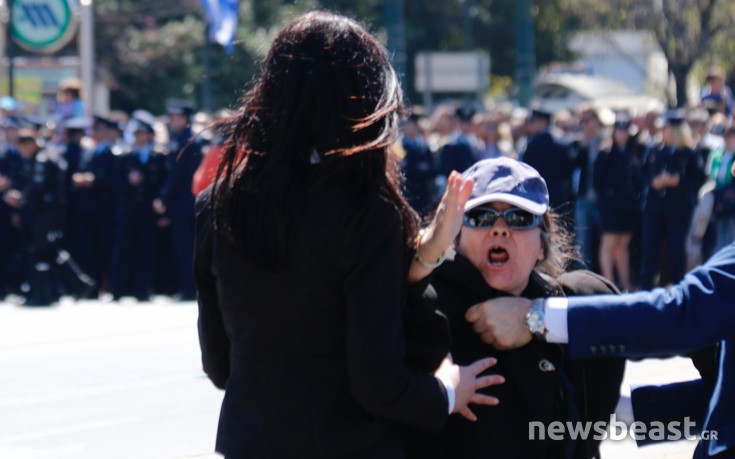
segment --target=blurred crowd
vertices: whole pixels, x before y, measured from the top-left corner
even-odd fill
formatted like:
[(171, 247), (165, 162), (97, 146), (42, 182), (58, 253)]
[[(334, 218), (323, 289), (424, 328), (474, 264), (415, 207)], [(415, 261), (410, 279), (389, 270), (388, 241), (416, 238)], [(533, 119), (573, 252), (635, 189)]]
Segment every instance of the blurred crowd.
[(0, 299), (11, 294), (27, 305), (50, 305), (64, 295), (80, 298), (107, 298), (117, 300), (128, 296), (145, 302), (155, 294), (168, 295), (183, 301), (196, 299), (192, 273), (195, 194), (192, 185), (203, 155), (210, 146), (210, 141), (191, 130), (197, 116), (193, 105), (183, 100), (169, 100), (165, 116), (157, 117), (142, 109), (129, 114), (115, 113), (105, 116), (86, 116), (77, 84), (65, 84), (60, 89), (58, 111), (44, 121), (19, 113), (7, 98), (0, 102), (0, 121), (2, 129), (0, 153)]
[[(687, 269), (699, 264), (714, 251), (735, 239), (735, 184), (730, 173), (735, 151), (735, 126), (731, 126), (732, 98), (722, 83), (722, 74), (711, 70), (701, 104), (689, 109), (635, 113), (582, 106), (578, 110), (553, 113), (540, 107), (530, 111), (518, 109), (481, 112), (466, 104), (446, 104), (427, 115), (417, 108), (402, 125), (402, 140), (394, 149), (401, 159), (408, 201), (427, 219), (442, 193), (449, 173), (453, 170), (464, 171), (477, 160), (505, 156), (522, 160), (537, 169), (547, 182), (552, 206), (574, 232), (580, 252), (580, 264), (613, 280), (624, 290), (647, 289), (676, 282), (682, 278)], [(708, 84), (716, 79), (719, 86)]]
[[(392, 149), (401, 161), (407, 199), (422, 216), (429, 218), (443, 192), (452, 170), (464, 171), (478, 160), (506, 156), (524, 161), (538, 170), (547, 182), (552, 206), (574, 233), (580, 250), (579, 265), (603, 274), (624, 290), (646, 289), (679, 281), (684, 273), (735, 238), (735, 184), (730, 173), (735, 155), (735, 126), (731, 126), (733, 99), (721, 69), (711, 68), (698, 106), (686, 110), (619, 112), (589, 106), (555, 113), (542, 109), (478, 110), (479, 104), (444, 104), (427, 114), (418, 106), (401, 125), (401, 138)], [(48, 305), (67, 294), (76, 298), (133, 298), (145, 302), (158, 293), (186, 301), (196, 298), (191, 269), (195, 195), (213, 181), (222, 152), (221, 140), (205, 128), (214, 120), (183, 100), (170, 100), (164, 115), (157, 117), (144, 110), (90, 117), (83, 103), (78, 80), (61, 83), (56, 111), (44, 120), (20, 114), (12, 98), (0, 98), (0, 299), (11, 294), (28, 305)]]

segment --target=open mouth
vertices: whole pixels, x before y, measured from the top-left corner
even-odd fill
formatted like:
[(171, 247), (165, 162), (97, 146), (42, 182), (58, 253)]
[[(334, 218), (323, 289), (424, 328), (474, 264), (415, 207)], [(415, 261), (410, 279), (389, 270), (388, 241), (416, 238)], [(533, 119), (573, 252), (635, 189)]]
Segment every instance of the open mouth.
[(501, 266), (505, 264), (509, 259), (509, 255), (507, 251), (504, 247), (498, 246), (494, 246), (489, 249), (488, 255), (488, 262), (493, 266)]

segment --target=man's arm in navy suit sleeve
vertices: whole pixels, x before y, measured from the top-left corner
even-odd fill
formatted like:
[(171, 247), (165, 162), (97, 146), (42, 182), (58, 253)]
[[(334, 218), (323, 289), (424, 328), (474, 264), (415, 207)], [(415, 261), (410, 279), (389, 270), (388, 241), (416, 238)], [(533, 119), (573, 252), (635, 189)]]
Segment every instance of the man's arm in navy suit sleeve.
[(569, 298), (568, 323), (570, 352), (575, 358), (608, 355), (644, 356), (654, 353), (678, 353), (692, 351), (718, 342), (735, 334), (735, 244), (730, 244), (712, 257), (708, 262), (692, 271), (679, 283), (667, 291), (663, 289), (622, 295), (610, 295)]

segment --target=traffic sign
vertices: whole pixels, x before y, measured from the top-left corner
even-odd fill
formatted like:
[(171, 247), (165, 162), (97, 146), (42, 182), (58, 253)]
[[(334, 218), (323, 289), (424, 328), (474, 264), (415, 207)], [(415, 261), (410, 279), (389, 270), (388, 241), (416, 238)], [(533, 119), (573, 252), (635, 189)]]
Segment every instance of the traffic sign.
[(73, 38), (77, 25), (74, 13), (68, 0), (12, 0), (12, 26), (14, 41), (23, 48), (30, 51), (40, 53), (51, 53), (63, 47)]

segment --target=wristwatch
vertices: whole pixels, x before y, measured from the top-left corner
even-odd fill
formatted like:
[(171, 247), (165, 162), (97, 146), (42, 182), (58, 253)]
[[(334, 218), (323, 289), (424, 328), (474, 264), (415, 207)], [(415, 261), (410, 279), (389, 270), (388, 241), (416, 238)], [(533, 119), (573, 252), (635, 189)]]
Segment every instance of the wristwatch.
[(525, 317), (525, 323), (529, 331), (530, 331), (534, 338), (539, 339), (544, 339), (546, 334), (545, 315), (543, 305), (543, 299), (535, 299)]

